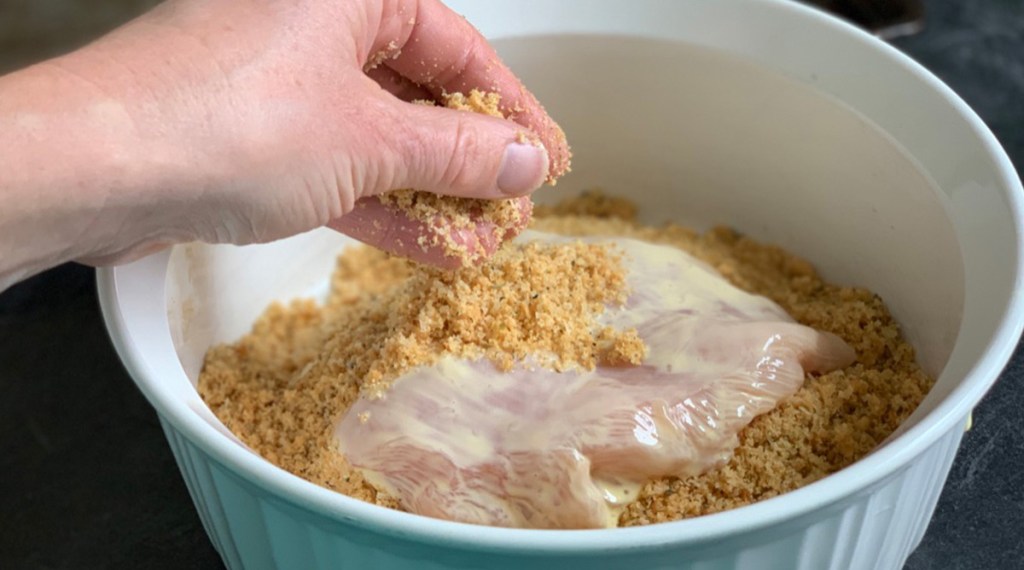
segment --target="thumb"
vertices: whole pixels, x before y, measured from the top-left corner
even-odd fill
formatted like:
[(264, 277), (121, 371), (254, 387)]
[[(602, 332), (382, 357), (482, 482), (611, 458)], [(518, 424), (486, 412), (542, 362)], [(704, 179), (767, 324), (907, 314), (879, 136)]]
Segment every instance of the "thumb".
[(394, 155), (389, 162), (395, 171), (386, 178), (393, 187), (372, 189), (376, 193), (403, 188), (410, 188), (459, 197), (497, 199), (523, 196), (537, 189), (547, 177), (549, 165), (548, 153), (525, 128), (510, 121), (469, 112), (409, 103), (396, 100), (390, 103), (393, 112), (385, 114), (393, 124), (380, 124), (385, 145)]

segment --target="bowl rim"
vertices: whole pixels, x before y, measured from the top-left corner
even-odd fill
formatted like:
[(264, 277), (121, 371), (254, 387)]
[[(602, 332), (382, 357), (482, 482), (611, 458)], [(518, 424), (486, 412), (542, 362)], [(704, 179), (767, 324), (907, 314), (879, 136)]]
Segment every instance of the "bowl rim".
[[(959, 429), (966, 417), (997, 379), (1013, 353), (1024, 327), (1024, 288), (1016, 287), (988, 346), (955, 389), (913, 427), (850, 466), (799, 489), (737, 509), (694, 518), (639, 527), (587, 530), (540, 530), (497, 528), (447, 521), (383, 508), (325, 489), (275, 466), (236, 444), (197, 417), (188, 405), (162, 387), (159, 373), (150, 366), (132, 338), (122, 312), (119, 283), (130, 275), (131, 268), (145, 266), (166, 271), (170, 252), (164, 252), (125, 266), (97, 270), (98, 296), (106, 325), (117, 352), (135, 381), (162, 419), (218, 463), (271, 498), (285, 501), (339, 523), (361, 527), (379, 534), (417, 542), (449, 545), (465, 550), (510, 551), (558, 554), (643, 551), (703, 543), (788, 522), (828, 509), (847, 497), (862, 492), (895, 475), (952, 429)], [(971, 108), (931, 72), (894, 47), (837, 18), (798, 3), (767, 0), (747, 0), (799, 13), (836, 33), (858, 41), (894, 63), (936, 92), (965, 122), (993, 162), (1012, 211), (1016, 243), (1015, 282), (1024, 284), (1024, 237), (1021, 228), (1024, 217), (1024, 191), (1013, 164), (990, 130)]]

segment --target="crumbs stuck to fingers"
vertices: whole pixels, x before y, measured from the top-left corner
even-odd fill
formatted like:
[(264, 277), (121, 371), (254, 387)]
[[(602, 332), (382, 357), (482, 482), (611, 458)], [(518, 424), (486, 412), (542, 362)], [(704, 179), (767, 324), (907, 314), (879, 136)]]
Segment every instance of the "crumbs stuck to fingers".
[[(477, 264), (493, 255), (503, 243), (519, 234), (531, 221), (533, 204), (528, 196), (503, 200), (488, 200), (442, 196), (423, 191), (404, 189), (386, 193), (374, 199), (362, 201), (354, 212), (345, 217), (355, 218), (343, 221), (346, 233), (368, 243), (377, 244), (388, 252), (431, 265), (450, 269)], [(453, 93), (444, 96), (443, 103), (449, 109), (505, 118), (500, 108), (499, 94), (472, 90), (469, 94)], [(523, 130), (517, 138), (517, 143), (541, 146), (537, 137)], [(416, 101), (417, 104), (434, 105), (428, 101)]]
[(461, 198), (442, 197), (425, 192), (399, 191), (385, 196), (368, 198), (358, 201), (354, 210), (339, 220), (331, 223), (330, 227), (394, 255), (439, 268), (450, 269), (475, 265), (493, 256), (504, 242), (515, 237), (528, 225), (532, 215), (533, 204), (527, 197), (504, 201), (497, 207), (482, 210), (477, 203), (486, 201)]

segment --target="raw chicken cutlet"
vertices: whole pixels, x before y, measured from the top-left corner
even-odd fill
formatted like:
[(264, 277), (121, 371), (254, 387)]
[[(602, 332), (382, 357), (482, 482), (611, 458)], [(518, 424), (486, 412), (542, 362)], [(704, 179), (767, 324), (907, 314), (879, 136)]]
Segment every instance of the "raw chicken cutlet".
[(451, 272), (427, 269), (365, 248), (348, 250), (340, 258), (330, 298), (322, 307), (309, 300), (271, 308), (240, 342), (211, 349), (200, 379), (200, 392), (219, 418), (248, 445), (272, 462), (314, 482), (364, 500), (432, 516), (485, 524), (542, 528), (580, 528), (661, 522), (737, 507), (802, 486), (855, 461), (881, 442), (919, 404), (930, 385), (880, 300), (866, 291), (823, 284), (806, 262), (721, 229), (701, 235), (678, 227), (647, 228), (636, 223), (628, 203), (593, 194), (555, 208), (540, 208), (537, 229), (571, 235), (619, 236), (626, 239), (561, 240), (535, 234), (505, 248), (488, 265)]

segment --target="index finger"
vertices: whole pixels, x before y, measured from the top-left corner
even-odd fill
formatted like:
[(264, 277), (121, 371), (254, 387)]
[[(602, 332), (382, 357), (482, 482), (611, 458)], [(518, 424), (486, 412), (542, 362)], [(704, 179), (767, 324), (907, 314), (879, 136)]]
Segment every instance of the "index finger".
[(385, 62), (387, 66), (408, 79), (424, 87), (438, 99), (445, 93), (461, 92), (467, 94), (473, 89), (498, 93), (501, 97), (501, 110), (510, 119), (525, 127), (538, 136), (548, 152), (550, 163), (548, 181), (552, 182), (569, 171), (571, 154), (564, 133), (535, 97), (500, 59), (494, 50), (483, 37), (469, 22), (436, 0), (417, 0), (415, 4), (416, 12), (411, 19), (408, 12), (394, 14), (394, 18), (402, 18), (404, 23), (412, 23), (412, 27), (404, 42), (399, 43), (397, 56)]

